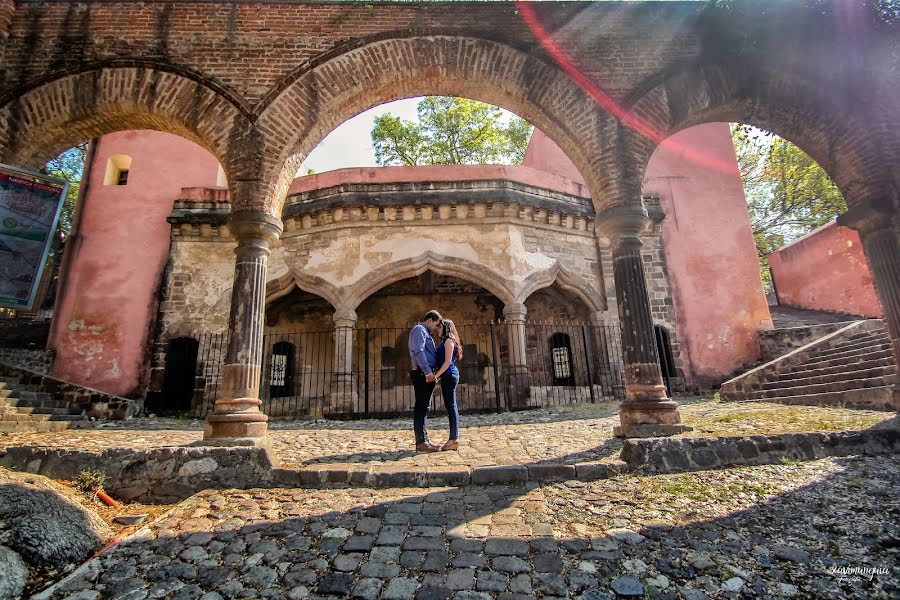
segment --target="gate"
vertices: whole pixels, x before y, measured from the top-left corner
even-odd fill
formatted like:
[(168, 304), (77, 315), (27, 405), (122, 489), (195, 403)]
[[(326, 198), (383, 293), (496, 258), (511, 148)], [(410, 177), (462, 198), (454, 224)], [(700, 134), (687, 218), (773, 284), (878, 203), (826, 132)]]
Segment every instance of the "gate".
[[(499, 323), (457, 324), (463, 347), (463, 358), (456, 363), (461, 375), (456, 398), (461, 413), (491, 412), (624, 399), (623, 367), (619, 327), (576, 323), (527, 323), (523, 324)], [(410, 327), (361, 327), (353, 329), (349, 349), (335, 343), (335, 330), (265, 334), (260, 391), (261, 410), (273, 418), (324, 417), (339, 419), (406, 416), (412, 414), (415, 398), (409, 378), (410, 357), (406, 346)], [(213, 408), (224, 360), (226, 334), (197, 335), (195, 386), (189, 412), (194, 417), (205, 417)], [(432, 409), (440, 414), (445, 408), (438, 385), (432, 399)], [(524, 362), (509, 346), (524, 337)], [(339, 365), (350, 365), (342, 372)]]

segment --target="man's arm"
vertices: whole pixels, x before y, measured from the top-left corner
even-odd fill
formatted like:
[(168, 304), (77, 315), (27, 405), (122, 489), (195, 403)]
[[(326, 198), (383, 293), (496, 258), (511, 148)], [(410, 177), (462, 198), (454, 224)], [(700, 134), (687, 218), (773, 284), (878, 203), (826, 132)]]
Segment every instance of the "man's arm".
[(432, 369), (424, 351), (426, 343), (426, 334), (421, 327), (415, 326), (410, 334), (408, 343), (409, 349), (412, 353), (415, 361), (423, 373), (427, 375), (432, 374)]

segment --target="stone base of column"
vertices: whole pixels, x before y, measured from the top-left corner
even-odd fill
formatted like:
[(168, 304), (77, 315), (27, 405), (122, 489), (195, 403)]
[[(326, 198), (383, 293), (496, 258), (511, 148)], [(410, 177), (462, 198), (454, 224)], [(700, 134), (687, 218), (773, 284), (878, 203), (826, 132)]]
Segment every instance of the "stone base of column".
[(529, 405), (530, 392), (529, 377), (529, 373), (527, 365), (510, 365), (508, 372), (509, 391), (510, 397), (510, 403), (512, 407), (524, 407)]
[[(218, 414), (212, 414), (207, 417), (204, 432), (203, 445), (234, 446), (268, 446), (267, 427), (268, 416), (258, 411), (241, 413), (241, 412)], [(260, 400), (254, 399), (238, 399), (243, 401)]]
[[(680, 423), (680, 416), (677, 402), (670, 399), (661, 400), (627, 400), (619, 405), (620, 423), (613, 432), (616, 437), (665, 437), (692, 430), (694, 428)], [(665, 387), (661, 385), (664, 397)]]
[(325, 412), (333, 414), (338, 413), (351, 413), (356, 412), (359, 397), (356, 391), (354, 376), (348, 373), (340, 373), (332, 375), (331, 387), (332, 391), (328, 394)]

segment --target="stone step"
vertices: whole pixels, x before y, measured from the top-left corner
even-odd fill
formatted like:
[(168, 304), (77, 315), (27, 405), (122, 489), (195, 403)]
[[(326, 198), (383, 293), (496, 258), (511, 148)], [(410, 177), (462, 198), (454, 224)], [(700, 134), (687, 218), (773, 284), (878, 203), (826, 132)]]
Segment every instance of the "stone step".
[[(804, 365), (800, 365), (795, 369), (783, 372), (777, 374), (777, 378), (781, 380), (829, 375), (847, 372), (848, 368), (848, 364), (840, 364), (832, 366), (819, 368), (808, 368)], [(849, 366), (857, 370), (864, 370), (884, 367), (895, 368), (892, 357), (861, 361)]]
[(896, 369), (891, 365), (865, 369), (847, 370), (835, 368), (836, 372), (829, 374), (814, 375), (803, 377), (796, 377), (794, 373), (787, 373), (782, 376), (762, 384), (762, 389), (771, 389), (830, 383), (858, 379), (881, 378), (893, 375)]
[(823, 351), (810, 353), (808, 361), (844, 358), (855, 358), (863, 353), (868, 353), (884, 351), (890, 352), (891, 348), (891, 343), (882, 343), (884, 344), (864, 345), (849, 349), (843, 349), (835, 348)]
[(80, 416), (83, 414), (79, 410), (66, 407), (42, 407), (21, 406), (8, 410), (6, 414), (18, 413), (24, 415), (40, 415), (63, 416)]
[(793, 386), (783, 385), (772, 389), (756, 390), (750, 394), (750, 399), (763, 399), (784, 396), (794, 396), (820, 394), (878, 387), (882, 387), (888, 384), (883, 377), (873, 377), (875, 378), (858, 379), (818, 384)]
[(885, 335), (877, 336), (864, 336), (860, 338), (852, 340), (848, 340), (830, 348), (824, 349), (811, 353), (811, 355), (821, 356), (828, 353), (852, 350), (867, 349), (886, 344), (889, 345), (891, 344), (890, 338)]
[(877, 351), (869, 352), (844, 357), (810, 360), (808, 360), (794, 367), (788, 367), (790, 370), (795, 372), (806, 369), (814, 369), (837, 366), (848, 367), (861, 364), (864, 362), (881, 359), (887, 359), (892, 361), (892, 355), (890, 350), (881, 350)]
[(27, 432), (50, 432), (67, 430), (70, 426), (70, 422), (66, 421), (43, 421), (39, 422), (33, 421), (0, 421), (0, 432), (8, 433)]
[(49, 421), (53, 415), (45, 414), (24, 414), (16, 412), (14, 413), (6, 413), (1, 416), (0, 417), (3, 421)]
[(869, 388), (816, 394), (779, 396), (765, 399), (766, 402), (796, 405), (825, 406), (838, 406), (848, 408), (875, 410), (895, 410), (893, 403), (893, 391), (891, 387), (884, 386)]

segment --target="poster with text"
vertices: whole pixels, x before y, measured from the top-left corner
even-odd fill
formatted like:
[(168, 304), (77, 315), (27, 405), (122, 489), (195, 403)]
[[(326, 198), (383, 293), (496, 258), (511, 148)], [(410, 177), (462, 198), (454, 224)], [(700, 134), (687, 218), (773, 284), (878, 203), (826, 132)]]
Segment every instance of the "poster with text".
[(66, 189), (66, 182), (0, 165), (0, 307), (28, 310), (32, 308), (58, 220)]

